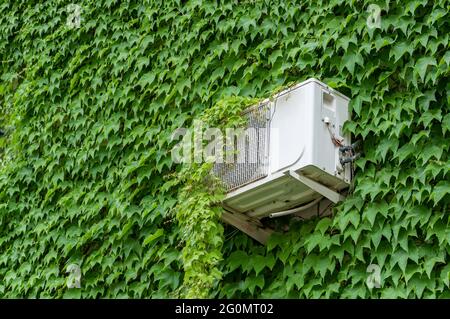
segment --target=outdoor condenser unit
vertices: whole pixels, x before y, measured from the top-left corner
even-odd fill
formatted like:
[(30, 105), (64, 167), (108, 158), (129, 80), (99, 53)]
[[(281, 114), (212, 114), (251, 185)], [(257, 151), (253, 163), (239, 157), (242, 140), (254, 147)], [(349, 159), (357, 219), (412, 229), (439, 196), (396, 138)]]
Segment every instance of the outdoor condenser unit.
[(308, 79), (246, 110), (244, 114), (247, 120), (247, 130), (235, 142), (238, 160), (234, 163), (215, 163), (214, 173), (221, 178), (227, 190), (223, 206), (228, 213), (224, 214), (223, 219), (232, 224), (238, 224), (233, 219), (259, 220), (264, 217), (274, 217), (285, 213), (294, 212), (296, 208), (314, 204), (323, 197), (335, 203), (343, 199), (342, 192), (351, 183), (351, 174), (350, 163), (342, 163), (342, 147), (350, 145), (350, 136), (343, 133), (342, 129), (345, 121), (349, 119), (348, 104), (350, 99), (316, 79)]

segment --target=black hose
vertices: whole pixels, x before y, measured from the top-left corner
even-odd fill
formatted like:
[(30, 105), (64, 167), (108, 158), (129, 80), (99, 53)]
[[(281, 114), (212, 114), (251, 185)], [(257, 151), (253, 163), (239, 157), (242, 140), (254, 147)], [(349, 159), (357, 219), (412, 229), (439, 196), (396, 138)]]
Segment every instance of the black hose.
[(347, 157), (341, 160), (341, 164), (343, 165), (347, 163), (353, 162), (357, 159), (360, 158), (361, 154), (362, 153), (358, 153), (353, 156), (349, 157)]
[(339, 147), (339, 150), (340, 152), (355, 151), (356, 148), (360, 146), (361, 142), (361, 140), (359, 140), (354, 143), (350, 145), (347, 145)]

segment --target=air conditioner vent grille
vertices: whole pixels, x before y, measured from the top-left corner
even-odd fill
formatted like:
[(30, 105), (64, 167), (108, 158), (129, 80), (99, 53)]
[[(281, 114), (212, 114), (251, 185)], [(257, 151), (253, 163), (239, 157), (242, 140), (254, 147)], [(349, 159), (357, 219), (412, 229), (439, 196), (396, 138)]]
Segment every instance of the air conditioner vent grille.
[(224, 182), (226, 190), (229, 191), (238, 188), (262, 178), (268, 176), (268, 156), (269, 134), (269, 126), (270, 110), (269, 103), (265, 103), (251, 108), (243, 114), (247, 120), (247, 126), (241, 135), (240, 133), (232, 142), (233, 147), (225, 147), (225, 153), (229, 154), (228, 152), (235, 150), (233, 161), (227, 160), (223, 163), (216, 163), (213, 170), (215, 174)]

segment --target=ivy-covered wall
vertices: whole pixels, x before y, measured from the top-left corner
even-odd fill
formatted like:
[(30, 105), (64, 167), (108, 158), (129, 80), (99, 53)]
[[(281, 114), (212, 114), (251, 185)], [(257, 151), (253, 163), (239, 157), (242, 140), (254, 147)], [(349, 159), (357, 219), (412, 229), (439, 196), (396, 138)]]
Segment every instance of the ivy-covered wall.
[[(285, 83), (316, 77), (351, 97), (352, 121), (345, 127), (363, 141), (365, 156), (358, 160), (354, 194), (336, 208), (333, 218), (291, 223), (288, 232), (273, 237), (266, 247), (230, 227), (225, 227), (222, 268), (223, 277), (209, 294), (214, 297), (403, 297), (450, 297), (449, 279), (450, 240), (449, 213), (450, 194), (450, 96), (449, 1), (340, 1), (294, 0), (228, 1), (143, 1), (91, 0), (74, 2), (53, 0), (49, 1), (1, 1), (0, 6), (0, 124), (8, 136), (2, 137), (0, 175), (0, 297), (142, 297), (160, 298), (176, 296), (183, 279), (181, 231), (174, 215), (179, 189), (171, 175), (181, 168), (170, 161), (171, 135), (176, 128), (189, 126), (193, 119), (220, 100), (233, 95), (260, 98)], [(369, 289), (366, 284), (368, 265), (380, 267), (380, 288)], [(67, 287), (69, 265), (79, 265), (81, 274), (80, 289)], [(381, 8), (381, 26), (375, 25), (373, 4)], [(80, 8), (80, 22), (72, 17)]]

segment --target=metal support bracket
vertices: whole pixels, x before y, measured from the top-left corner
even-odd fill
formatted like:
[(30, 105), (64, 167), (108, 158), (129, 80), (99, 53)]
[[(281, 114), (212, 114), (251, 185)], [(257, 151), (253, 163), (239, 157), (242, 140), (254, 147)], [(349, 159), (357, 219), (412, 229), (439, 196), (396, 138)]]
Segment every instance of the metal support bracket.
[(250, 217), (240, 213), (233, 213), (228, 211), (224, 211), (222, 215), (222, 220), (227, 223), (237, 228), (253, 238), (259, 242), (265, 244), (270, 236), (273, 232), (273, 230), (265, 227), (259, 220)]
[(295, 179), (307, 186), (313, 190), (327, 198), (334, 203), (337, 203), (345, 199), (345, 197), (337, 192), (311, 179), (303, 175), (301, 175), (292, 170), (290, 170), (285, 172), (286, 175), (290, 176)]

